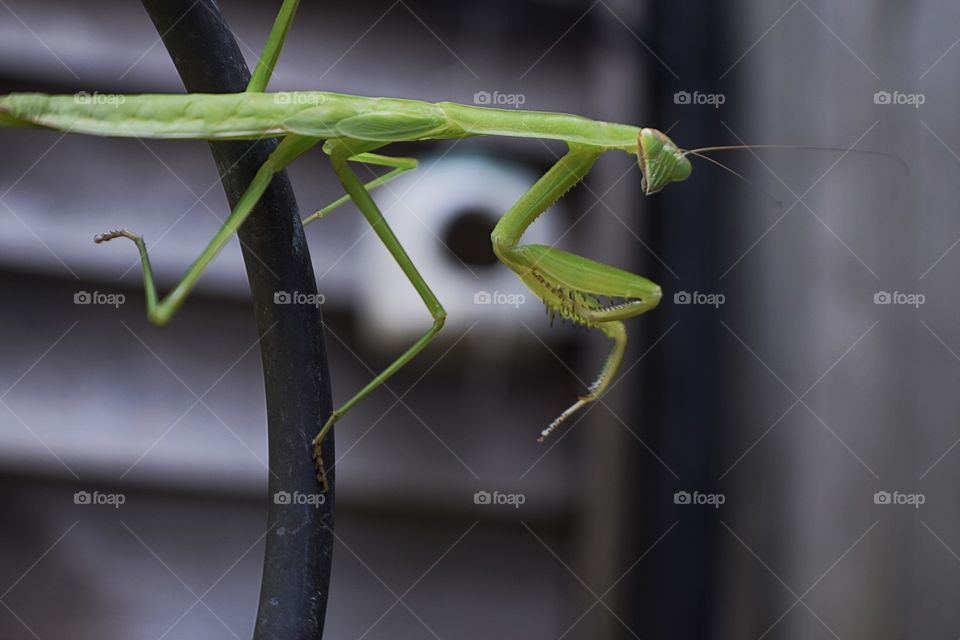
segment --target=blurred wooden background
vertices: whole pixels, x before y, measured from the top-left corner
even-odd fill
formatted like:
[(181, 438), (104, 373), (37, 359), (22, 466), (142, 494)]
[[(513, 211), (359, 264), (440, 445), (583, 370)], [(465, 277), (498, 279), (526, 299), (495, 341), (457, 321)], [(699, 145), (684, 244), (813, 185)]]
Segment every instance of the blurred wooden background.
[[(389, 386), (360, 407), (339, 426), (339, 534), (328, 637), (715, 638), (958, 637), (960, 616), (951, 602), (960, 585), (960, 513), (957, 508), (960, 326), (954, 274), (960, 269), (960, 128), (955, 78), (960, 72), (960, 7), (945, 0), (686, 3), (543, 1), (305, 3), (273, 86), (473, 102), (478, 91), (523, 96), (525, 106), (661, 127), (683, 147), (744, 142), (854, 147), (897, 154), (908, 163), (863, 154), (771, 151), (716, 155), (783, 202), (781, 206), (701, 160), (689, 182), (643, 200), (636, 164), (624, 156), (605, 158), (587, 183), (534, 228), (543, 240), (656, 277), (666, 291), (661, 309), (631, 323), (631, 369), (607, 400), (546, 448), (534, 437), (594, 375), (608, 345), (597, 336), (549, 325), (537, 300), (499, 309), (473, 303), (479, 291), (523, 292), (502, 267), (485, 265), (486, 225), (518, 182), (534, 180), (563, 148), (493, 139), (398, 148), (424, 159), (425, 168), (379, 197), (392, 224), (404, 231), (428, 280), (451, 287), (443, 299), (452, 318), (443, 338)], [(93, 233), (123, 225), (147, 236), (160, 280), (169, 287), (198, 253), (227, 211), (205, 144), (103, 140), (32, 131), (5, 131), (0, 176), (0, 458), (6, 526), (0, 529), (0, 634), (5, 638), (227, 638), (248, 636), (253, 623), (265, 527), (266, 440), (260, 371), (237, 245), (224, 252), (170, 328), (148, 326), (132, 247), (92, 245)], [(0, 91), (180, 91), (172, 66), (137, 3), (6, 0), (0, 8)], [(359, 218), (346, 208), (309, 230), (328, 326), (336, 398), (345, 399), (400, 350), (421, 316), (415, 296), (376, 295), (400, 290)], [(222, 6), (252, 61), (266, 36), (275, 3), (230, 1)], [(290, 171), (305, 215), (339, 195), (335, 179), (317, 154)], [(76, 491), (123, 493), (120, 509), (74, 504)], [(474, 505), (477, 491), (524, 494), (522, 507)], [(123, 293), (122, 307), (73, 304), (76, 293)], [(721, 508), (676, 503), (676, 492), (724, 496)], [(721, 307), (678, 304), (683, 293), (725, 296)], [(922, 506), (882, 504), (885, 491), (895, 500), (922, 495)], [(456, 222), (483, 220), (464, 241)], [(696, 103), (696, 95), (724, 97), (720, 108)], [(877, 304), (885, 294), (924, 304)]]

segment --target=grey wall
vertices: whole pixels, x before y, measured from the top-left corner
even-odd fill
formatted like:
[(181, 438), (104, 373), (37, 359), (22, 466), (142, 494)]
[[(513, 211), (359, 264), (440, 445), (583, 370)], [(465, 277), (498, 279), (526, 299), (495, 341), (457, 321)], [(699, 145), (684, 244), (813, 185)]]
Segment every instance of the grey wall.
[[(850, 637), (954, 637), (960, 621), (952, 602), (960, 586), (960, 542), (956, 493), (960, 461), (956, 452), (958, 353), (955, 241), (960, 234), (957, 212), (958, 162), (957, 84), (960, 7), (951, 2), (738, 2), (742, 59), (728, 74), (745, 89), (736, 99), (747, 117), (729, 126), (745, 141), (856, 147), (898, 154), (910, 165), (908, 175), (894, 162), (864, 155), (760, 153), (761, 160), (743, 157), (737, 165), (784, 201), (783, 209), (766, 207), (760, 198), (745, 189), (728, 243), (728, 259), (716, 279), (732, 291), (723, 318), (729, 327), (728, 369), (737, 375), (727, 385), (729, 407), (741, 427), (725, 439), (730, 498), (724, 552), (729, 587), (722, 595), (723, 628), (729, 637), (805, 638)], [(923, 494), (922, 507), (874, 504), (875, 491)], [(922, 306), (874, 304), (874, 294), (885, 291), (925, 295)], [(875, 104), (877, 91), (922, 95), (922, 106)]]

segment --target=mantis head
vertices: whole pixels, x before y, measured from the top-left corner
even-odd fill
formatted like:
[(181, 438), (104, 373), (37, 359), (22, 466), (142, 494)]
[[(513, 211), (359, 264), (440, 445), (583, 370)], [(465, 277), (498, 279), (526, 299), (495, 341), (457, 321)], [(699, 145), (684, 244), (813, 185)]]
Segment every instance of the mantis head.
[(649, 128), (644, 128), (639, 132), (637, 152), (640, 168), (644, 176), (642, 184), (645, 194), (650, 195), (659, 191), (672, 182), (682, 181), (689, 177), (692, 169), (689, 160), (685, 157), (685, 153), (666, 135), (658, 130)]

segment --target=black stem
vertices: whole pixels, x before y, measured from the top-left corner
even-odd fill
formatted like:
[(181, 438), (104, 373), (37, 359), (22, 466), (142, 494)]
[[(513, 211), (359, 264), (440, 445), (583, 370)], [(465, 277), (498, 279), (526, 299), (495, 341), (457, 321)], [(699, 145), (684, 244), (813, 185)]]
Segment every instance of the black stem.
[[(239, 232), (259, 332), (267, 402), (269, 445), (269, 527), (254, 640), (304, 640), (322, 637), (329, 587), (333, 545), (334, 479), (330, 473), (331, 488), (323, 504), (278, 504), (277, 493), (319, 496), (309, 443), (333, 408), (320, 309), (310, 304), (274, 304), (276, 291), (316, 294), (316, 283), (294, 193), (286, 174), (279, 174)], [(218, 93), (243, 92), (251, 75), (234, 38), (214, 0), (142, 0), (188, 91)], [(210, 144), (230, 205), (234, 205), (276, 144), (273, 139), (254, 142), (218, 142)], [(332, 432), (324, 444), (324, 460), (334, 460), (334, 441)]]

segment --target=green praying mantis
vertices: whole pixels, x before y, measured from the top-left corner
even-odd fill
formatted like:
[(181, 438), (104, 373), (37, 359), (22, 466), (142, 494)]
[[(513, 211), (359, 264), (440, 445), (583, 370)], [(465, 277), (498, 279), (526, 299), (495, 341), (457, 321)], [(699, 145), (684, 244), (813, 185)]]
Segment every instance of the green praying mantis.
[[(319, 482), (328, 489), (320, 445), (335, 423), (423, 350), (442, 328), (447, 314), (385, 220), (369, 192), (417, 166), (417, 160), (378, 154), (379, 149), (394, 142), (455, 139), (476, 136), (506, 136), (564, 141), (568, 151), (501, 217), (491, 235), (494, 253), (554, 313), (578, 325), (600, 331), (613, 341), (613, 347), (593, 385), (539, 434), (541, 442), (575, 412), (604, 395), (620, 365), (628, 342), (624, 321), (652, 310), (661, 301), (661, 288), (644, 277), (549, 246), (520, 243), (526, 229), (566, 192), (583, 180), (601, 155), (612, 150), (628, 153), (639, 163), (644, 194), (652, 194), (692, 174), (688, 155), (709, 149), (685, 151), (656, 129), (597, 121), (569, 114), (475, 107), (449, 102), (431, 103), (405, 99), (363, 97), (324, 92), (266, 92), (300, 0), (284, 0), (266, 45), (245, 94), (136, 95), (77, 100), (77, 96), (19, 93), (0, 96), (0, 127), (36, 127), (90, 135), (165, 139), (241, 140), (277, 137), (282, 141), (257, 173), (221, 228), (179, 282), (165, 297), (159, 298), (145, 241), (139, 236), (122, 228), (95, 236), (97, 244), (121, 237), (133, 241), (139, 252), (149, 321), (158, 326), (169, 323), (206, 269), (246, 219), (276, 174), (320, 143), (346, 194), (304, 220), (305, 224), (318, 220), (347, 202), (353, 202), (405, 274), (432, 316), (432, 324), (425, 334), (331, 415), (312, 441)], [(386, 173), (364, 184), (349, 163), (363, 163), (390, 169)]]

